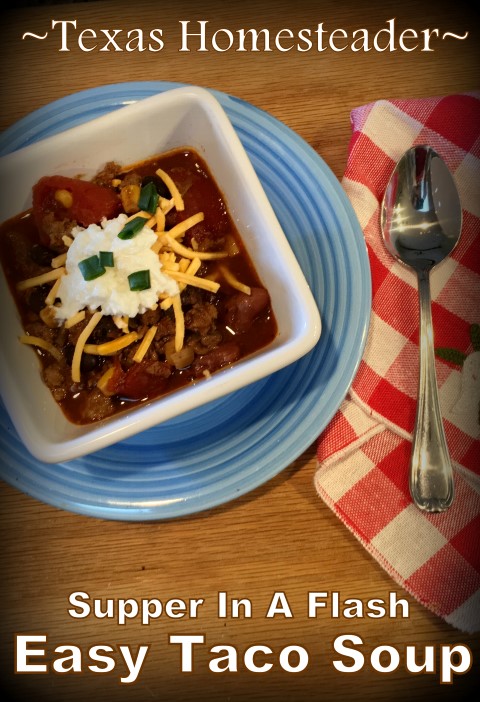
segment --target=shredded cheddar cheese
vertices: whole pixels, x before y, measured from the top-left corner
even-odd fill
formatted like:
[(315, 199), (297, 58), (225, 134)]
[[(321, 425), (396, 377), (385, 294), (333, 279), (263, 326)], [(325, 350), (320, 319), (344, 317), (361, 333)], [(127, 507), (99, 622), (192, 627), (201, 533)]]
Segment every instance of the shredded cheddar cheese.
[(58, 289), (60, 285), (61, 279), (61, 275), (55, 282), (54, 284), (47, 295), (45, 299), (45, 304), (48, 305), (53, 305), (55, 301), (57, 294)]
[(141, 362), (145, 356), (155, 336), (158, 327), (154, 325), (149, 328), (142, 340), (136, 352), (133, 357), (133, 361), (137, 362)]
[(111, 355), (125, 348), (140, 338), (137, 332), (130, 332), (114, 340), (97, 345), (91, 344), (85, 344), (84, 348), (84, 352), (89, 354), (105, 356)]
[(51, 267), (54, 269), (59, 268), (65, 265), (67, 259), (67, 255), (68, 254), (64, 253), (52, 259), (51, 263)]
[(160, 251), (162, 247), (162, 244), (160, 240), (159, 239), (151, 246), (151, 250), (155, 253), (159, 254)]
[(159, 205), (162, 211), (165, 215), (169, 213), (174, 206), (174, 202), (173, 198), (169, 199), (161, 197), (159, 199)]
[(23, 291), (30, 288), (42, 285), (46, 283), (54, 281), (61, 277), (65, 272), (65, 267), (54, 269), (46, 273), (23, 280), (17, 283), (16, 287), (18, 291)]
[(175, 337), (175, 351), (178, 352), (182, 349), (184, 340), (185, 328), (184, 317), (180, 298), (180, 294), (173, 297), (173, 306), (176, 326)]
[(220, 269), (222, 274), (222, 275), (228, 284), (232, 287), (248, 295), (251, 295), (251, 288), (238, 280), (228, 268), (222, 265)]
[(197, 257), (195, 257), (189, 264), (188, 269), (187, 267), (186, 273), (190, 275), (195, 275), (198, 271), (201, 266), (201, 260)]
[(23, 335), (19, 337), (19, 340), (22, 344), (35, 346), (40, 348), (50, 353), (57, 361), (61, 361), (62, 357), (60, 352), (54, 345), (40, 337), (28, 335)]
[(170, 176), (163, 169), (159, 168), (156, 171), (156, 173), (162, 180), (165, 184), (169, 190), (171, 195), (174, 202), (175, 208), (179, 211), (183, 211), (185, 208), (184, 204), (183, 199), (176, 185)]
[[(201, 265), (200, 259), (196, 258), (189, 262), (187, 259), (182, 259), (181, 262), (182, 264), (185, 260), (189, 264), (185, 271), (182, 270), (184, 266), (180, 266), (181, 273), (182, 271), (194, 277)], [(160, 304), (161, 309), (166, 310), (172, 306), (173, 298), (169, 296), (163, 300)], [(186, 283), (179, 283), (179, 289), (181, 293), (186, 287)]]
[(164, 245), (170, 248), (178, 254), (189, 259), (199, 258), (201, 260), (215, 260), (224, 258), (228, 256), (228, 253), (224, 251), (216, 252), (203, 252), (195, 251), (184, 246), (169, 234), (171, 232), (167, 232), (161, 235), (160, 239)]
[(176, 238), (184, 234), (186, 231), (204, 220), (204, 212), (199, 212), (189, 217), (183, 221), (177, 224), (168, 231), (169, 236)]
[(114, 323), (117, 327), (119, 329), (123, 331), (128, 332), (129, 328), (128, 322), (129, 318), (126, 316), (118, 315), (114, 315), (112, 318)]
[(187, 272), (190, 262), (190, 260), (185, 258), (181, 258), (178, 264), (180, 272)]
[(86, 342), (91, 334), (102, 318), (102, 312), (95, 312), (92, 316), (88, 323), (79, 336), (75, 348), (72, 362), (71, 375), (73, 382), (80, 382), (81, 378), (81, 374), (80, 369), (81, 359)]
[(161, 232), (164, 231), (166, 221), (165, 214), (161, 208), (162, 207), (158, 206), (155, 213), (156, 224), (156, 228), (157, 232)]
[(220, 284), (210, 280), (186, 273), (172, 271), (169, 275), (176, 281), (180, 282), (212, 292), (216, 293), (220, 287)]

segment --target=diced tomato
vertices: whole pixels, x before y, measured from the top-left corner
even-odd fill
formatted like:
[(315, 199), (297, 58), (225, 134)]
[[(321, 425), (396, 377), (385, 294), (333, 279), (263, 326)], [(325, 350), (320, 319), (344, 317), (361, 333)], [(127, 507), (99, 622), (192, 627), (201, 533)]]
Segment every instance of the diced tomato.
[[(37, 227), (42, 235), (42, 223), (46, 215), (52, 213), (56, 220), (72, 220), (85, 227), (94, 223), (99, 223), (104, 217), (110, 219), (118, 215), (120, 211), (120, 199), (114, 190), (107, 187), (79, 179), (56, 175), (42, 177), (33, 187), (32, 193), (33, 197), (33, 213)], [(55, 193), (62, 190), (69, 192), (72, 197), (71, 207), (67, 207), (55, 197)]]

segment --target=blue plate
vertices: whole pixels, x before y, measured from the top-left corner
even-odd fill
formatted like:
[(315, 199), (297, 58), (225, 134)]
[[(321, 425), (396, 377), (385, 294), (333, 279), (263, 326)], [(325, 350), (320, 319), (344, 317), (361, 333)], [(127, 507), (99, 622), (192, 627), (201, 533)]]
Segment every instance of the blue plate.
[[(368, 258), (360, 225), (339, 182), (322, 159), (297, 134), (265, 112), (237, 98), (211, 90), (226, 111), (251, 160), (316, 298), (322, 319), (322, 337), (312, 352), (288, 367), (248, 387), (89, 456), (57, 465), (45, 464), (33, 458), (21, 443), (4, 409), (0, 404), (0, 478), (38, 500), (63, 509), (99, 518), (135, 521), (166, 519), (195, 513), (230, 501), (262, 485), (283, 470), (313, 443), (337, 411), (353, 380), (364, 349), (371, 308), (371, 282)], [(147, 97), (184, 84), (153, 81), (114, 84), (75, 93), (35, 111), (5, 131), (0, 138), (0, 155)]]

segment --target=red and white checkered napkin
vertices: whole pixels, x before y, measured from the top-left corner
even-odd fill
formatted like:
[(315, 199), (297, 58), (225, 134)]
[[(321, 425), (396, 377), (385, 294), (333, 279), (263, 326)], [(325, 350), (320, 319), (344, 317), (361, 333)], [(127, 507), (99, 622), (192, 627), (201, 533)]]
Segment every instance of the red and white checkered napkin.
[[(393, 578), (425, 606), (461, 631), (480, 631), (480, 92), (425, 99), (378, 101), (356, 109), (351, 113), (353, 131), (343, 184), (363, 228), (372, 268), (373, 304), (368, 340), (359, 370), (345, 401), (318, 441), (318, 467), (314, 482), (321, 497)], [(447, 440), (455, 470), (456, 497), (453, 506), (444, 514), (426, 514), (413, 505), (408, 486), (408, 472), (416, 405), (418, 361), (418, 309), (416, 276), (387, 253), (381, 238), (379, 222), (380, 203), (391, 172), (406, 149), (415, 144), (431, 145), (444, 159), (452, 171), (460, 192), (464, 217), (461, 240), (451, 256), (431, 273), (432, 309), (437, 355), (437, 378)]]

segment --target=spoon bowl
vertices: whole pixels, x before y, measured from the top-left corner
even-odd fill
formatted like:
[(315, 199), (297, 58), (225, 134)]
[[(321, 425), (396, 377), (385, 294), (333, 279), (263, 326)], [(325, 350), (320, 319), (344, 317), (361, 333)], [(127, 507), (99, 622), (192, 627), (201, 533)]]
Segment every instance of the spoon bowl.
[(430, 288), (430, 271), (450, 254), (460, 239), (462, 223), (462, 209), (457, 189), (451, 173), (442, 158), (429, 146), (420, 145), (407, 150), (395, 167), (386, 189), (381, 208), (381, 229), (385, 246), (393, 256), (416, 272), (418, 281), (420, 324), (420, 361), (417, 406), (410, 470), (410, 492), (415, 503), (419, 508), (429, 512), (443, 512), (451, 506), (454, 496), (453, 474), (440, 411), (436, 378)]

